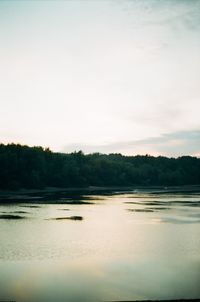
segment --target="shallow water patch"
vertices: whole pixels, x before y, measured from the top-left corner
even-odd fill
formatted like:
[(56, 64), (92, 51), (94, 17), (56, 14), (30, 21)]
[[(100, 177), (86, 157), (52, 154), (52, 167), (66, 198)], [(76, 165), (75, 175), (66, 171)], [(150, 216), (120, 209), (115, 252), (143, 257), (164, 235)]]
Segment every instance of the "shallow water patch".
[(1, 216), (0, 214), (0, 219), (5, 219), (10, 220), (8, 219), (13, 220), (18, 219), (22, 219), (26, 218), (26, 217), (18, 215), (12, 215), (6, 214), (2, 214)]
[(82, 216), (69, 216), (65, 217), (59, 217), (47, 219), (50, 220), (76, 220), (80, 221), (84, 219), (83, 218)]

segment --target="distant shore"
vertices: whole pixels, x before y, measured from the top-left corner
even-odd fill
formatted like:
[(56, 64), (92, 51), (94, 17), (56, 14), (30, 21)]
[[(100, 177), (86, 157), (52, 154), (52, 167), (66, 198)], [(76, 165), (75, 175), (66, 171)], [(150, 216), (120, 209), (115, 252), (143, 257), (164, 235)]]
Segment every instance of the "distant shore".
[(50, 190), (57, 191), (83, 190), (86, 191), (96, 190), (101, 191), (109, 188), (118, 190), (121, 188), (130, 190), (152, 186), (164, 188), (170, 186), (200, 185), (200, 158), (189, 156), (183, 156), (176, 158), (170, 158), (162, 156), (155, 157), (147, 154), (143, 155), (127, 156), (119, 154), (103, 154), (99, 153), (85, 154), (81, 151), (71, 153), (67, 154), (63, 153), (55, 153), (41, 147), (32, 147), (15, 144), (0, 144), (0, 189), (12, 192), (26, 188), (33, 192), (33, 189), (38, 192)]

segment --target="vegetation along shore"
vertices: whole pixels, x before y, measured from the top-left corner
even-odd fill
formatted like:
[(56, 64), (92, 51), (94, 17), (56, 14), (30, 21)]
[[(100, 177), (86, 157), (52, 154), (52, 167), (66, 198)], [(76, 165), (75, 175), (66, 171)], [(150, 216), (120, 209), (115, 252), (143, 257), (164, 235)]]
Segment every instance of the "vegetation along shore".
[(48, 187), (65, 188), (86, 188), (92, 186), (102, 187), (129, 186), (168, 186), (191, 185), (200, 185), (200, 158), (188, 156), (184, 156), (176, 158), (169, 158), (161, 156), (156, 157), (148, 155), (126, 156), (119, 154), (104, 154), (96, 153), (84, 155), (82, 151), (65, 154), (66, 153), (55, 153), (47, 148), (25, 146), (17, 144), (0, 144), (0, 190), (40, 189), (44, 189)]

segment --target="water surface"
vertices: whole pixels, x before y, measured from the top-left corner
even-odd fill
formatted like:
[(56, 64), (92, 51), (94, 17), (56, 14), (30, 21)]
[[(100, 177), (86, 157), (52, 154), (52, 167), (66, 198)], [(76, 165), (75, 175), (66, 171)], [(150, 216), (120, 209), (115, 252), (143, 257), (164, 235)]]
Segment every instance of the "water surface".
[[(138, 191), (132, 192), (118, 192), (110, 194), (80, 196), (79, 200), (84, 202), (77, 202), (77, 198), (66, 198), (62, 196), (62, 204), (59, 199), (54, 202), (37, 204), (37, 199), (34, 203), (26, 202), (0, 204), (0, 300), (31, 301), (93, 301), (162, 299), (199, 298), (200, 294), (199, 284), (200, 276), (200, 193), (174, 192), (170, 193)], [(22, 217), (14, 220), (13, 216)], [(10, 215), (10, 219), (4, 217)]]

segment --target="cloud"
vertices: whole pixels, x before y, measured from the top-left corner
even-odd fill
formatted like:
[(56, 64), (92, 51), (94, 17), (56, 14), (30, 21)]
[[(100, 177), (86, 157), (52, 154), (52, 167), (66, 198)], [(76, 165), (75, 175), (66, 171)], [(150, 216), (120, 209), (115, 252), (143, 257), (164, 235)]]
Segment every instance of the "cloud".
[(200, 156), (200, 130), (193, 130), (191, 131), (182, 131), (163, 134), (161, 136), (149, 138), (141, 140), (130, 141), (124, 142), (117, 142), (110, 144), (93, 145), (81, 144), (70, 144), (65, 146), (62, 151), (67, 152), (71, 152), (81, 150), (86, 153), (92, 153), (96, 152), (105, 153), (120, 153), (128, 155), (143, 154), (162, 155), (166, 156), (175, 157), (186, 155)]
[[(0, 137), (3, 142), (20, 142), (24, 144), (49, 146), (54, 151), (62, 150), (66, 141), (70, 145), (66, 146), (67, 151), (82, 149), (86, 152), (120, 152), (126, 154), (144, 153), (178, 155), (183, 153), (194, 154), (199, 151), (197, 140), (188, 145), (188, 137), (180, 138), (178, 133), (189, 133), (193, 129), (200, 129), (199, 111), (200, 107), (200, 86), (199, 81), (200, 61), (199, 57), (200, 39), (199, 31), (200, 27), (199, 15), (200, 11), (200, 0), (168, 0), (164, 1), (150, 0), (121, 1), (49, 1), (48, 7), (36, 1), (28, 1), (21, 3), (14, 1), (0, 1), (0, 25), (2, 29), (0, 65), (0, 80), (1, 84), (0, 97), (1, 112), (0, 117)], [(162, 133), (175, 133), (178, 137), (173, 139)], [(155, 136), (159, 139), (154, 141)]]

